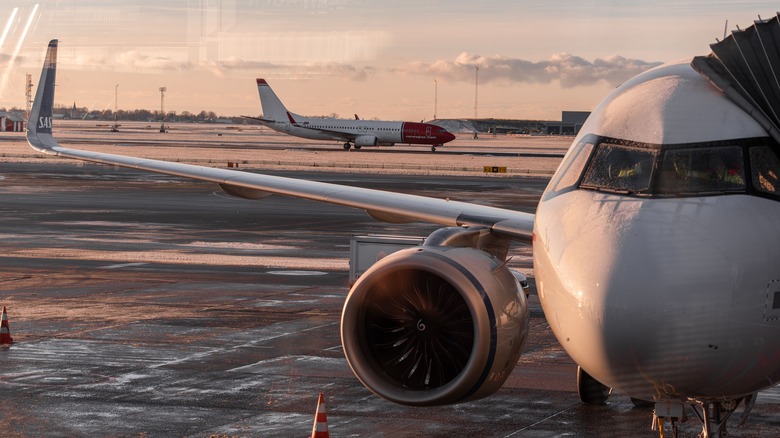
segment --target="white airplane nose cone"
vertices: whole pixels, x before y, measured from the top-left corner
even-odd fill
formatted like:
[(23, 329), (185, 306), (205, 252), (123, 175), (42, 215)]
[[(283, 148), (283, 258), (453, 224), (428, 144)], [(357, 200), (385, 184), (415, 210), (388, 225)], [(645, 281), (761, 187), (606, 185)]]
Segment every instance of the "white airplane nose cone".
[[(540, 229), (535, 251), (538, 284), (541, 276), (540, 297), (551, 325), (567, 351), (577, 363), (602, 383), (640, 398), (705, 396), (709, 394), (727, 394), (747, 386), (761, 387), (760, 377), (733, 375), (733, 370), (744, 368), (744, 361), (755, 356), (755, 344), (767, 343), (762, 338), (772, 333), (763, 318), (768, 278), (759, 272), (769, 264), (756, 259), (755, 252), (773, 251), (766, 242), (757, 241), (751, 246), (744, 245), (751, 234), (739, 229), (740, 217), (757, 198), (746, 196), (730, 196), (677, 199), (642, 199), (584, 192), (570, 195), (574, 207), (560, 218), (559, 229), (569, 229), (576, 238), (569, 240), (566, 235), (552, 236)], [(578, 202), (591, 205), (584, 215), (574, 216)], [(765, 371), (774, 372), (770, 365)]]

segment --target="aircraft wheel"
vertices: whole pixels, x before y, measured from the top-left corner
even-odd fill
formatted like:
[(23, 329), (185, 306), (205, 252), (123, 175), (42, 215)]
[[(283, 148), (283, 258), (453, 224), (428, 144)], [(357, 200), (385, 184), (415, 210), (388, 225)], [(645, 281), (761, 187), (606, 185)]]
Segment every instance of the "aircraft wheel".
[(343, 144), (343, 148), (346, 150), (349, 150), (351, 146), (352, 145), (348, 142), (347, 142)]
[(611, 390), (610, 388), (602, 384), (592, 377), (580, 367), (578, 367), (577, 382), (578, 393), (582, 402), (587, 404), (600, 405), (605, 404), (610, 394)]
[(432, 146), (431, 149), (432, 152), (435, 152), (436, 151), (436, 147), (434, 146)]
[(356, 145), (355, 144), (355, 149), (357, 150), (361, 149), (362, 146)]

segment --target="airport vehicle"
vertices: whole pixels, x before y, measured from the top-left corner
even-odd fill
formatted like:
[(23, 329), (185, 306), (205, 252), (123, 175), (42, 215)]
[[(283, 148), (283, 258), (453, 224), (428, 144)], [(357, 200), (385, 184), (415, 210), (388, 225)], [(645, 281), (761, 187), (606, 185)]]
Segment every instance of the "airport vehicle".
[(702, 437), (723, 436), (727, 419), (742, 405), (747, 416), (759, 392), (780, 381), (780, 236), (780, 138), (728, 98), (686, 63), (667, 64), (636, 76), (610, 93), (587, 120), (542, 196), (535, 214), (439, 199), (73, 149), (60, 146), (53, 135), (51, 122), (55, 87), (57, 40), (50, 42), (28, 126), (28, 141), (34, 149), (53, 155), (214, 182), (232, 195), (255, 200), (278, 194), (362, 209), (378, 220), (397, 223), (420, 221), (443, 225), (420, 246), (388, 255), (365, 272), (350, 290), (343, 309), (341, 324), (342, 345), (349, 365), (363, 384), (383, 398), (406, 405), (425, 406), (462, 402), (487, 396), (499, 389), (519, 360), (529, 329), (529, 307), (515, 276), (506, 266), (507, 249), (514, 242), (532, 244), (538, 296), (553, 333), (578, 366), (578, 391), (583, 402), (603, 404), (613, 389), (640, 401), (652, 402), (663, 434), (663, 419), (670, 419), (672, 429), (690, 407), (703, 423)]
[(431, 151), (435, 151), (437, 147), (455, 139), (455, 136), (442, 127), (428, 123), (360, 120), (355, 113), (355, 120), (317, 117), (305, 117), (289, 112), (271, 88), (265, 79), (257, 78), (257, 85), (263, 111), (263, 117), (243, 117), (255, 120), (276, 131), (303, 138), (318, 140), (331, 140), (342, 141), (344, 149), (349, 150), (353, 144), (356, 150), (366, 146), (392, 146), (396, 144), (416, 144), (431, 145)]

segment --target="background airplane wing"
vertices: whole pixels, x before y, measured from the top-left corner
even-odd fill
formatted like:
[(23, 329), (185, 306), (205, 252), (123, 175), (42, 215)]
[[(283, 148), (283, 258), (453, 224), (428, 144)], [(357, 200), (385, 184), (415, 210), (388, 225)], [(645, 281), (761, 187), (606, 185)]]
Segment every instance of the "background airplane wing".
[(241, 115), (240, 117), (252, 120), (255, 120), (268, 123), (273, 123), (274, 121), (273, 119), (269, 119), (260, 117), (255, 117), (251, 116)]
[(389, 222), (427, 222), (446, 226), (479, 225), (488, 227), (495, 233), (520, 241), (531, 243), (534, 215), (510, 210), (420, 196), (259, 174), (126, 156), (66, 148), (59, 145), (52, 133), (52, 121), (58, 40), (52, 40), (49, 44), (36, 95), (28, 122), (27, 137), (29, 144), (35, 149), (41, 152), (62, 157), (113, 165), (217, 183), (229, 193), (251, 199), (258, 199), (271, 194), (280, 194), (366, 210), (374, 218)]

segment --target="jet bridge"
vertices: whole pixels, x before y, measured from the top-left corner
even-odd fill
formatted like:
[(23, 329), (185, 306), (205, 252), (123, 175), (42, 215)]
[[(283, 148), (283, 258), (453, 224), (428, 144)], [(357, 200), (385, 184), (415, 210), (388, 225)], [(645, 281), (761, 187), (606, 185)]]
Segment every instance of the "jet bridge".
[(766, 20), (760, 18), (751, 26), (743, 30), (738, 28), (722, 40), (710, 45), (712, 52), (707, 56), (699, 56), (694, 58), (691, 64), (699, 73), (760, 123), (779, 144), (780, 142), (780, 52), (780, 18), (776, 14), (773, 18)]

